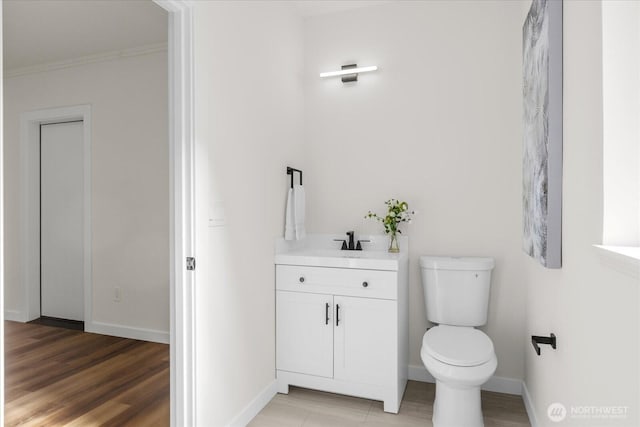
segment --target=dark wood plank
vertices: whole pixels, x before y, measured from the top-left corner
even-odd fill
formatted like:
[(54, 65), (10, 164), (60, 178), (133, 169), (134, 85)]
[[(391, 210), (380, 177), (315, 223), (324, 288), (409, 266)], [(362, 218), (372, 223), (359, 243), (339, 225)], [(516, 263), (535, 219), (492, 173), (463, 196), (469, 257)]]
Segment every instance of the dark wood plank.
[(145, 426), (169, 426), (169, 349), (167, 345), (94, 334), (31, 323), (26, 324), (6, 321), (5, 326), (5, 426), (87, 426), (122, 426), (126, 425)]

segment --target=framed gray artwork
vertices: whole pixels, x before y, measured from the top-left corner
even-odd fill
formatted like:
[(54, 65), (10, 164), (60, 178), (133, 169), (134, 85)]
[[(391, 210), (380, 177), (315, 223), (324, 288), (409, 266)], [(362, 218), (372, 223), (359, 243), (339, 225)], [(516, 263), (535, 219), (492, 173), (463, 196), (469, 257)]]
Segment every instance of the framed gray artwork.
[(523, 26), (523, 160), (523, 191), (522, 195), (523, 211), (523, 250), (547, 268), (560, 268), (562, 251), (562, 148), (563, 142), (562, 111), (562, 11), (562, 0), (533, 0)]

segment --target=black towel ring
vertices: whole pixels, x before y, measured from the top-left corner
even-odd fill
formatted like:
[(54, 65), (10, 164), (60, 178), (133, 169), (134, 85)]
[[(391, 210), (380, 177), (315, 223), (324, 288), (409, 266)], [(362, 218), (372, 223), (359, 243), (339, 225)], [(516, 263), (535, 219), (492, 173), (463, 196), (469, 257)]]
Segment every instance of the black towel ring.
[(289, 167), (287, 167), (286, 172), (289, 175), (291, 175), (291, 188), (295, 187), (294, 186), (294, 172), (298, 172), (299, 174), (300, 181), (300, 185), (302, 185), (302, 176), (303, 172), (301, 170)]

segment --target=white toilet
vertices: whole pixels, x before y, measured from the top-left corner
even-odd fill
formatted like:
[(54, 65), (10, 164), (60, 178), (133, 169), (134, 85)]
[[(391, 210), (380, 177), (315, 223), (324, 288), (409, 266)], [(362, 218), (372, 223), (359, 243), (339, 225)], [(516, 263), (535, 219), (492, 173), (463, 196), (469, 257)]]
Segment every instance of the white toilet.
[(481, 408), (480, 387), (496, 372), (497, 360), (491, 339), (481, 331), (474, 327), (486, 324), (490, 289), (491, 272), (495, 265), (493, 258), (465, 257), (447, 257), (421, 256), (420, 261), (426, 308), (427, 319), (438, 325), (431, 328), (424, 334), (421, 352), (421, 358), (426, 368), (436, 380), (436, 395), (433, 410), (433, 427), (480, 427), (484, 426)]

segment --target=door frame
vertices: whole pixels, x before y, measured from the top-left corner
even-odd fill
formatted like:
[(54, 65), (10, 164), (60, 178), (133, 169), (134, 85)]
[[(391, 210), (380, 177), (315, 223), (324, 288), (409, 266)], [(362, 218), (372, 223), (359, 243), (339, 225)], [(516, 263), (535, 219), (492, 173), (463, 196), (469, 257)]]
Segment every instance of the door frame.
[[(170, 410), (171, 427), (195, 425), (195, 309), (194, 296), (196, 280), (195, 271), (187, 271), (185, 264), (186, 257), (195, 257), (195, 177), (193, 27), (192, 3), (188, 0), (152, 0), (168, 12), (169, 122), (170, 214)], [(4, 308), (4, 279), (3, 258), (4, 234), (3, 222), (4, 212), (0, 211), (0, 300)], [(3, 164), (3, 102), (0, 102), (0, 172), (4, 171)], [(4, 324), (0, 321), (0, 368), (4, 379)], [(0, 387), (0, 422), (4, 423), (4, 387)], [(0, 174), (0, 208), (3, 208), (3, 172)], [(0, 79), (3, 79), (2, 64), (2, 43), (0, 43)], [(0, 0), (0, 31), (2, 28), (2, 4)], [(0, 320), (4, 321), (4, 310), (0, 310)], [(0, 84), (0, 99), (3, 99), (3, 90)]]
[(193, 19), (191, 0), (152, 0), (168, 12), (169, 120), (170, 200), (170, 382), (171, 427), (196, 425), (195, 369), (195, 296), (196, 276), (195, 271), (186, 270), (186, 257), (196, 257), (195, 183), (194, 86)]
[(20, 321), (28, 322), (41, 316), (41, 260), (40, 184), (40, 125), (77, 120), (83, 121), (83, 257), (83, 290), (84, 294), (83, 317), (84, 322), (92, 322), (92, 288), (91, 219), (91, 105), (76, 106), (38, 110), (21, 114), (20, 133), (20, 166), (21, 170), (20, 193), (22, 216), (21, 234), (23, 243), (22, 268), (25, 303)]

